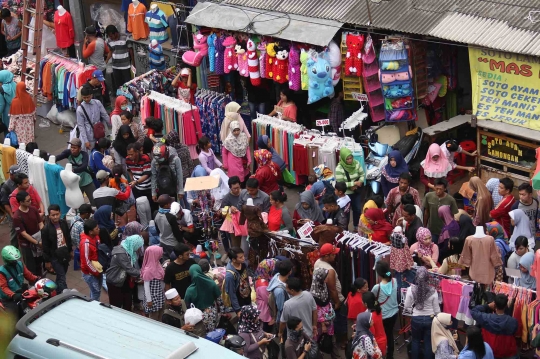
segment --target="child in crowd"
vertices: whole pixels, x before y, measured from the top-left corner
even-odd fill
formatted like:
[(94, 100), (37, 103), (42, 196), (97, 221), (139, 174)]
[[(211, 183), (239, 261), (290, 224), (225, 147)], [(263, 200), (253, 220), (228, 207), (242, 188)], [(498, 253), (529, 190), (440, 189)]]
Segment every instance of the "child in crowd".
[(311, 189), (314, 183), (315, 184), (317, 181), (317, 177), (314, 175), (309, 175), (308, 178), (308, 185), (306, 187), (306, 191)]
[(197, 150), (199, 153), (198, 157), (202, 167), (206, 170), (207, 174), (210, 175), (211, 171), (217, 168), (222, 167), (222, 163), (218, 160), (214, 153), (212, 149), (212, 145), (208, 137), (202, 136), (198, 141), (198, 146)]
[(337, 204), (345, 211), (343, 212), (349, 213), (350, 205), (350, 197), (346, 194), (347, 186), (345, 182), (336, 182), (335, 187), (335, 193), (338, 198), (337, 199)]

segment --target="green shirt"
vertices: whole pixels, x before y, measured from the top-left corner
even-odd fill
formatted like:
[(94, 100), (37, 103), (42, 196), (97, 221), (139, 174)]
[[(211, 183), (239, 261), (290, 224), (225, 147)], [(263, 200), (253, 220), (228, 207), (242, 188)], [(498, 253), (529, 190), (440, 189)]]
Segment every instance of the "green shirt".
[[(358, 161), (355, 162), (356, 166), (354, 171), (349, 173), (349, 178), (347, 178), (346, 172), (342, 166), (339, 163), (336, 168), (335, 173), (336, 182), (345, 182), (347, 187), (346, 194), (352, 194), (353, 192), (352, 187), (354, 187), (354, 182), (361, 181), (363, 184), (365, 176), (363, 169), (360, 165)], [(350, 181), (348, 180), (350, 177)]]
[(429, 211), (429, 218), (427, 227), (433, 235), (440, 235), (441, 230), (444, 225), (443, 220), (439, 218), (438, 212), (439, 206), (449, 205), (452, 215), (455, 215), (458, 211), (457, 205), (455, 199), (451, 196), (447, 194), (441, 198), (438, 197), (435, 192), (429, 192), (424, 197), (422, 205), (424, 209)]
[[(85, 171), (84, 172), (78, 173), (76, 174), (78, 174), (80, 178), (79, 187), (83, 187), (93, 182), (93, 180), (89, 172)], [(83, 161), (83, 156), (81, 151), (78, 156), (74, 157), (71, 155), (68, 156), (68, 161), (73, 164), (77, 163), (80, 167)]]

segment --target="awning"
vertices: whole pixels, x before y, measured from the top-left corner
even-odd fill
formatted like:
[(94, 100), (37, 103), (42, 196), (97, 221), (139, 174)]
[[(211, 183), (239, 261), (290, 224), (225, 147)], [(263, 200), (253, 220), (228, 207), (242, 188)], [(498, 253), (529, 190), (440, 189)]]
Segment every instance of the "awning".
[(254, 9), (247, 7), (206, 2), (199, 2), (193, 9), (185, 21), (190, 24), (233, 31), (237, 31), (277, 37), (281, 39), (321, 46), (327, 46), (343, 23), (335, 21), (270, 11)]

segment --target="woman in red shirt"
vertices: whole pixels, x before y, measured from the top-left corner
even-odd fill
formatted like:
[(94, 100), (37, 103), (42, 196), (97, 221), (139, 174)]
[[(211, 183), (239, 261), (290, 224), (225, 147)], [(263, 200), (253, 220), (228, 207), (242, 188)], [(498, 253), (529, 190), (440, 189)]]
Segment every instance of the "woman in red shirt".
[[(386, 334), (384, 330), (381, 309), (380, 305), (377, 301), (374, 293), (368, 291), (362, 294), (362, 299), (364, 304), (367, 308), (372, 314), (372, 320), (373, 324), (370, 329), (384, 357), (386, 355), (387, 347), (387, 338)], [(393, 338), (390, 339), (393, 340)]]
[(382, 210), (378, 208), (370, 208), (365, 211), (364, 215), (368, 222), (368, 228), (373, 232), (371, 235), (371, 239), (377, 242), (389, 244), (390, 239), (389, 239), (393, 229), (390, 223), (385, 219), (384, 214)]
[(363, 294), (369, 291), (369, 287), (367, 281), (362, 278), (357, 278), (354, 282), (350, 292), (349, 293), (346, 300), (348, 309), (348, 337), (350, 338), (352, 335), (352, 328), (356, 321), (358, 314), (365, 312), (366, 308), (363, 302), (362, 297)]
[(270, 201), (271, 205), (268, 216), (268, 227), (270, 231), (278, 231), (282, 229), (287, 229), (291, 235), (294, 231), (292, 220), (290, 213), (284, 203), (287, 199), (287, 195), (277, 190), (270, 193)]
[(274, 191), (279, 189), (278, 179), (281, 179), (281, 172), (279, 168), (272, 160), (272, 153), (267, 150), (262, 149), (254, 152), (254, 157), (256, 161), (258, 167), (256, 172), (252, 177), (256, 178), (259, 182), (260, 186), (259, 189), (264, 192), (268, 194)]

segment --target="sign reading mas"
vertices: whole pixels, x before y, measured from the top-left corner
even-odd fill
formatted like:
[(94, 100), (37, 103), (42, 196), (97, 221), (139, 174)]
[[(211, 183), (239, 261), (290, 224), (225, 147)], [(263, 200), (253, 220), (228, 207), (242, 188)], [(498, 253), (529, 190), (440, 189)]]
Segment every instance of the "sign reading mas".
[(473, 95), (473, 109), (478, 119), (486, 119), (504, 122), (540, 131), (540, 57), (509, 53), (488, 49), (469, 48), (469, 55)]

